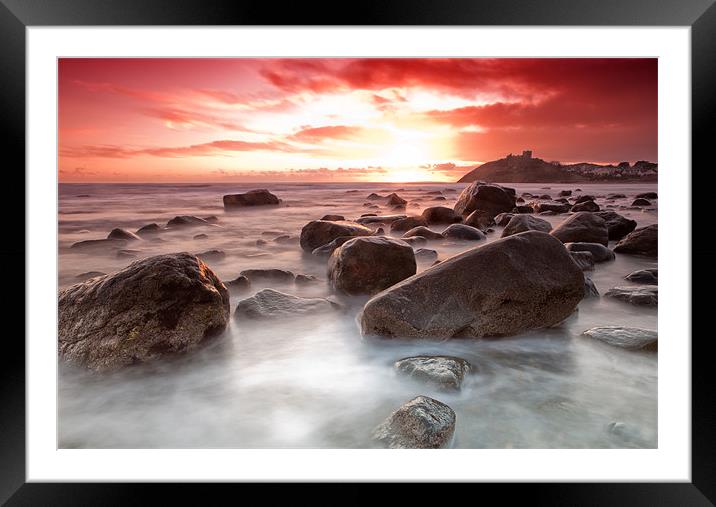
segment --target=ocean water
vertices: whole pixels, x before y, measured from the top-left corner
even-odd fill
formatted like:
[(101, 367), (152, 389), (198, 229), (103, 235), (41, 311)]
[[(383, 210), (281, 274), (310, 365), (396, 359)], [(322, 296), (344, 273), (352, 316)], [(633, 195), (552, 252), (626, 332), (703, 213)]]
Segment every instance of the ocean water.
[[(59, 382), (59, 447), (69, 448), (372, 448), (371, 430), (400, 405), (418, 395), (428, 395), (448, 404), (457, 414), (454, 448), (653, 448), (657, 446), (657, 354), (621, 350), (578, 336), (586, 329), (600, 325), (621, 325), (657, 329), (657, 309), (634, 306), (607, 298), (582, 300), (576, 313), (558, 327), (503, 339), (456, 339), (443, 342), (412, 342), (362, 338), (355, 318), (366, 298), (333, 296), (326, 283), (326, 261), (302, 252), (297, 241), (303, 224), (327, 214), (340, 214), (351, 220), (365, 213), (394, 214), (384, 201), (366, 201), (367, 194), (396, 192), (409, 201), (407, 214), (419, 214), (426, 206), (452, 206), (465, 184), (435, 183), (372, 183), (296, 184), (195, 184), (173, 185), (123, 184), (61, 184), (59, 190), (59, 289), (76, 283), (78, 274), (89, 271), (116, 272), (135, 260), (69, 251), (75, 241), (104, 238), (114, 226), (133, 230), (152, 222), (162, 225), (176, 215), (217, 216), (221, 227), (164, 232), (161, 242), (141, 241), (129, 245), (138, 258), (179, 251), (197, 253), (212, 249), (225, 250), (225, 260), (206, 263), (226, 282), (248, 268), (279, 268), (317, 276), (320, 282), (310, 285), (270, 285), (278, 290), (305, 296), (332, 296), (346, 304), (343, 312), (300, 320), (251, 323), (232, 321), (226, 332), (196, 353), (107, 375), (92, 374), (60, 364)], [(591, 194), (604, 209), (612, 209), (637, 221), (639, 227), (657, 222), (658, 200), (648, 209), (628, 209), (635, 194), (656, 190), (656, 184), (509, 184), (518, 191), (557, 196), (559, 190), (581, 188), (575, 195)], [(443, 354), (463, 357), (475, 366), (458, 393), (446, 393), (397, 375), (391, 365), (397, 360), (415, 354)], [(657, 266), (656, 260), (618, 254), (616, 261), (598, 264), (590, 274), (601, 294), (617, 285), (635, 285), (623, 279), (630, 271)], [(264, 186), (283, 199), (283, 205), (224, 213), (221, 196)], [(468, 242), (429, 243), (442, 260), (480, 244)], [(248, 294), (231, 297), (231, 314), (239, 300), (268, 285), (254, 285)], [(626, 193), (626, 199), (604, 201), (607, 193)], [(272, 238), (287, 234), (295, 241), (287, 244), (274, 242)], [(501, 228), (497, 226), (486, 242), (500, 238)], [(442, 190), (445, 202), (427, 193)], [(545, 218), (556, 225), (567, 215)], [(430, 266), (430, 262), (418, 262), (419, 272)], [(610, 431), (611, 423), (622, 423), (618, 432)], [(193, 239), (199, 233), (207, 234), (207, 239)]]

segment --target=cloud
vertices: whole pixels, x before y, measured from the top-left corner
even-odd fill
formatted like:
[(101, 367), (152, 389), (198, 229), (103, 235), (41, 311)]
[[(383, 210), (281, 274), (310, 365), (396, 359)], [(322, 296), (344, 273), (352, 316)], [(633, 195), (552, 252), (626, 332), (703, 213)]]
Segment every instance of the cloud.
[(362, 127), (337, 125), (337, 126), (310, 127), (306, 126), (291, 136), (292, 139), (304, 142), (320, 142), (326, 139), (352, 139), (357, 137), (369, 130)]
[(168, 127), (173, 128), (212, 127), (228, 130), (241, 131), (247, 130), (242, 125), (236, 122), (192, 111), (183, 110), (178, 108), (167, 107), (161, 108), (153, 108), (145, 109), (145, 114), (151, 117), (155, 117), (163, 120)]

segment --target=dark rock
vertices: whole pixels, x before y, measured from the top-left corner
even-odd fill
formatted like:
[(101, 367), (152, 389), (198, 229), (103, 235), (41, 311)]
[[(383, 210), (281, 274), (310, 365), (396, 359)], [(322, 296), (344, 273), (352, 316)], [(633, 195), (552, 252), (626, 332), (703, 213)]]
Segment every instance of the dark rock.
[(375, 214), (368, 214), (362, 216), (356, 220), (357, 223), (365, 225), (375, 223), (382, 223), (386, 224), (403, 219), (407, 218), (407, 215), (387, 215), (379, 216)]
[(367, 302), (360, 317), (362, 334), (391, 337), (444, 339), (459, 336), (505, 336), (517, 334), (532, 329), (553, 326), (569, 316), (584, 296), (584, 279), (582, 273), (561, 243), (549, 234), (529, 230), (456, 255), (378, 294)]
[(595, 197), (590, 195), (584, 195), (577, 197), (577, 199), (575, 200), (575, 204), (577, 204), (588, 201), (594, 201), (595, 199)]
[(177, 216), (167, 222), (167, 228), (182, 228), (187, 227), (208, 226), (213, 225), (201, 218), (194, 216)]
[(485, 230), (490, 227), (495, 225), (495, 220), (491, 213), (480, 210), (475, 210), (466, 217), (463, 224), (477, 228), (481, 230)]
[(611, 193), (607, 195), (606, 199), (609, 200), (614, 200), (624, 198), (626, 198), (626, 195), (621, 193)]
[(591, 252), (582, 251), (580, 252), (571, 252), (570, 254), (572, 258), (579, 268), (584, 271), (594, 269), (594, 259)]
[(489, 213), (493, 216), (503, 212), (509, 212), (515, 205), (515, 198), (514, 189), (477, 181), (472, 183), (462, 191), (454, 208), (456, 214), (466, 216), (478, 209)]
[(439, 206), (435, 206), (433, 207), (429, 207), (423, 210), (421, 217), (429, 224), (449, 224), (461, 221), (461, 217), (458, 215), (450, 208)]
[(205, 221), (211, 224), (215, 224), (219, 222), (218, 216), (212, 215), (204, 218)]
[(251, 287), (251, 282), (246, 276), (240, 275), (238, 277), (230, 281), (225, 284), (230, 291), (238, 293), (247, 292)]
[(312, 253), (313, 255), (321, 257), (326, 257), (331, 255), (334, 250), (349, 240), (354, 238), (354, 236), (341, 236), (326, 244), (313, 250)]
[(600, 295), (596, 286), (589, 276), (584, 275), (584, 297), (586, 298), (595, 297), (599, 297)]
[(606, 222), (600, 217), (590, 212), (579, 212), (569, 217), (550, 233), (564, 243), (575, 242), (599, 243), (607, 247), (608, 243), (608, 232)]
[(648, 200), (643, 198), (637, 198), (639, 199), (635, 199), (632, 203), (632, 206), (650, 206), (651, 204), (652, 203)]
[(614, 260), (615, 254), (609, 249), (601, 244), (596, 243), (574, 242), (565, 244), (568, 251), (573, 252), (586, 251), (592, 254), (594, 262), (597, 263)]
[(329, 214), (328, 215), (324, 215), (321, 219), (321, 220), (328, 221), (344, 221), (345, 217), (341, 215)]
[(410, 245), (400, 240), (382, 237), (371, 237), (369, 238), (355, 238), (347, 242), (334, 251), (328, 262), (328, 277), (333, 288), (348, 295), (375, 294), (415, 274), (417, 269), (414, 252)]
[(138, 235), (129, 231), (125, 229), (119, 228), (115, 228), (108, 234), (107, 239), (117, 239), (131, 241), (137, 241), (142, 239)]
[(374, 193), (372, 193), (367, 196), (367, 199), (372, 200), (383, 199), (383, 196), (379, 196), (381, 195)]
[(433, 231), (424, 226), (420, 226), (412, 229), (404, 233), (402, 237), (403, 239), (418, 236), (424, 237), (427, 240), (443, 240), (444, 238), (442, 234)]
[(530, 215), (516, 215), (512, 216), (506, 225), (502, 233), (502, 237), (506, 237), (523, 232), (534, 230), (549, 233), (552, 228), (551, 224), (547, 221)]
[(606, 292), (605, 296), (610, 297), (636, 305), (645, 306), (657, 306), (658, 302), (658, 286), (649, 285), (651, 286), (631, 287), (615, 287)]
[(658, 224), (654, 224), (643, 228), (637, 229), (630, 233), (625, 237), (614, 247), (614, 251), (618, 253), (629, 254), (635, 254), (655, 257), (658, 256)]
[(434, 201), (446, 201), (447, 199), (443, 196), (438, 196), (431, 199)]
[(657, 199), (659, 195), (655, 192), (644, 192), (646, 193), (642, 193), (635, 196), (636, 198), (651, 199)]
[(283, 283), (293, 283), (295, 276), (293, 272), (287, 270), (277, 269), (248, 269), (240, 272), (240, 275), (246, 277), (252, 284), (272, 282)]
[(470, 370), (470, 363), (460, 358), (448, 356), (416, 356), (402, 359), (398, 361), (394, 364), (395, 369), (400, 373), (414, 378), (427, 383), (439, 389), (452, 390), (459, 390), (464, 379)]
[(207, 251), (196, 254), (197, 257), (204, 261), (221, 261), (226, 257), (226, 253), (222, 250), (217, 249), (213, 249)]
[(543, 194), (538, 197), (538, 198), (542, 200), (550, 200), (552, 199), (551, 195), (547, 194)]
[(208, 239), (208, 235), (201, 233), (203, 234), (198, 234), (193, 237), (194, 240), (199, 240)]
[(387, 204), (389, 205), (396, 206), (404, 206), (406, 205), (408, 201), (402, 198), (398, 195), (395, 193), (393, 193), (388, 196)]
[(400, 232), (407, 231), (415, 227), (422, 226), (428, 227), (427, 221), (421, 217), (407, 217), (403, 219), (399, 219), (391, 222), (391, 231)]
[(59, 292), (58, 315), (59, 354), (61, 359), (97, 370), (108, 370), (194, 349), (206, 339), (222, 332), (226, 327), (229, 316), (229, 297), (227, 289), (209, 267), (196, 257), (186, 253), (154, 256), (135, 262), (115, 274), (96, 277)]
[(613, 211), (601, 211), (594, 213), (605, 220), (608, 231), (608, 236), (610, 240), (619, 240), (631, 232), (636, 228), (637, 222), (627, 218)]
[(534, 209), (532, 206), (526, 205), (518, 205), (513, 208), (512, 213), (523, 214), (530, 214), (534, 213)]
[(358, 236), (370, 236), (374, 232), (369, 228), (357, 223), (344, 221), (336, 222), (318, 220), (307, 223), (302, 229), (300, 237), (300, 245), (303, 250), (311, 252), (317, 248), (331, 242), (338, 237), (347, 236), (357, 237)]
[(162, 230), (159, 225), (155, 223), (151, 223), (144, 226), (137, 230), (135, 234), (139, 236), (146, 236), (153, 235), (158, 233)]
[(587, 200), (576, 204), (570, 208), (572, 212), (578, 212), (582, 211), (589, 212), (595, 212), (600, 211), (600, 206), (593, 201)]
[(497, 226), (504, 227), (508, 224), (514, 215), (515, 214), (509, 213), (501, 213), (496, 216), (495, 217), (495, 223)]
[(647, 269), (635, 271), (626, 276), (625, 279), (634, 282), (656, 285), (658, 284), (658, 268), (650, 268)]
[(658, 343), (658, 335), (656, 331), (636, 328), (615, 326), (603, 326), (589, 329), (583, 332), (582, 335), (591, 338), (595, 339), (610, 345), (630, 350), (636, 350), (657, 351)]
[(223, 196), (224, 209), (229, 209), (245, 207), (273, 205), (279, 205), (280, 201), (278, 197), (270, 192), (266, 189), (257, 189), (241, 194), (231, 194)]
[(565, 197), (573, 195), (571, 190), (561, 190), (558, 195), (561, 197)]
[(546, 212), (563, 213), (570, 211), (571, 205), (553, 201), (548, 202), (542, 202), (534, 204), (534, 211), (538, 213)]
[(75, 251), (92, 253), (99, 252), (105, 252), (120, 249), (126, 246), (127, 241), (122, 239), (101, 239), (97, 240), (85, 240), (73, 244), (70, 248)]
[(464, 224), (452, 224), (445, 229), (442, 233), (443, 238), (460, 240), (477, 241), (487, 239), (484, 233), (478, 229)]
[(454, 411), (447, 405), (431, 398), (424, 396), (418, 396), (403, 405), (391, 415), (373, 431), (373, 438), (387, 447), (392, 449), (431, 448), (443, 448), (449, 446), (454, 434), (456, 417)]
[(286, 318), (291, 318), (315, 315), (330, 312), (341, 307), (335, 303), (325, 298), (305, 298), (283, 293), (272, 289), (267, 288), (258, 292), (251, 297), (238, 302), (233, 318), (239, 321), (246, 320), (256, 320)]

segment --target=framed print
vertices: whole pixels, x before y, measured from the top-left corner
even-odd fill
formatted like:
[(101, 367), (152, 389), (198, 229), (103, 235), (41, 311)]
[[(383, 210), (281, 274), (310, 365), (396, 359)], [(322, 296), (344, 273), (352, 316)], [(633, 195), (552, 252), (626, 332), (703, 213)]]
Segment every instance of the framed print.
[[(709, 1), (651, 5), (629, 2), (598, 9), (588, 3), (461, 2), (448, 9), (428, 2), (368, 7), (351, 20), (315, 20), (295, 7), (276, 13), (257, 4), (143, 2), (23, 2), (5, 1), (2, 7), (4, 131), (8, 149), (26, 169), (12, 173), (25, 191), (26, 243), (6, 250), (8, 265), (25, 265), (25, 344), (13, 341), (13, 365), (4, 372), (3, 500), (11, 504), (73, 502), (92, 503), (133, 494), (133, 482), (527, 482), (538, 501), (709, 504), (713, 500), (711, 408), (704, 341), (692, 340), (691, 203), (709, 199), (692, 194), (692, 166), (705, 164), (713, 85), (715, 8)], [(88, 489), (79, 482), (113, 483)]]

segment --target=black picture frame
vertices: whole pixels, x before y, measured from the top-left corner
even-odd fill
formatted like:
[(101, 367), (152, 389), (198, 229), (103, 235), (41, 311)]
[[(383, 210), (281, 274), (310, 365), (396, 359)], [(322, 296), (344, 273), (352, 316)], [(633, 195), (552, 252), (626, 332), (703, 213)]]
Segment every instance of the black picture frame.
[[(716, 112), (716, 0), (492, 0), (455, 0), (443, 2), (423, 0), (379, 1), (365, 0), (351, 9), (338, 2), (323, 6), (295, 2), (279, 7), (274, 2), (199, 0), (0, 0), (0, 93), (3, 99), (0, 120), (6, 165), (25, 166), (25, 28), (30, 26), (151, 25), (420, 25), (691, 26), (692, 44), (692, 165), (710, 169), (713, 165), (710, 123)], [(708, 352), (710, 333), (692, 341), (692, 483), (580, 484), (479, 485), (500, 494), (501, 502), (529, 494), (529, 501), (557, 505), (713, 505), (716, 501), (716, 469), (714, 431), (712, 356)], [(5, 335), (0, 382), (0, 502), (10, 505), (87, 505), (137, 503), (158, 486), (119, 483), (86, 485), (25, 483), (25, 346), (16, 332)], [(26, 269), (24, 240), (4, 241), (0, 254), (6, 268), (5, 282), (16, 289), (2, 292), (5, 321), (16, 321), (26, 301), (16, 288), (24, 286), (24, 271), (16, 268), (21, 265)], [(6, 182), (24, 210), (24, 172), (5, 171)], [(712, 259), (709, 246), (694, 248), (691, 261)], [(204, 485), (193, 491), (205, 504), (217, 491)], [(692, 186), (693, 202), (706, 198), (707, 185)], [(190, 501), (188, 487), (171, 484), (171, 493)], [(705, 313), (707, 301), (693, 298), (694, 316)], [(698, 216), (693, 214), (693, 225), (698, 227)], [(163, 501), (168, 492), (165, 486), (161, 492)], [(710, 275), (698, 281), (709, 284)]]

